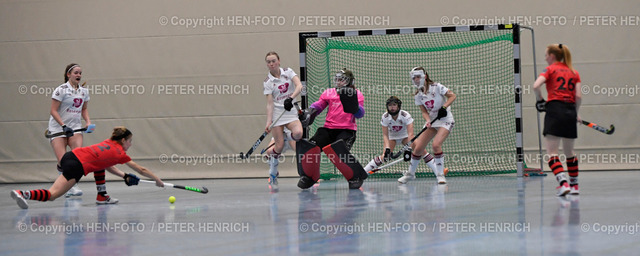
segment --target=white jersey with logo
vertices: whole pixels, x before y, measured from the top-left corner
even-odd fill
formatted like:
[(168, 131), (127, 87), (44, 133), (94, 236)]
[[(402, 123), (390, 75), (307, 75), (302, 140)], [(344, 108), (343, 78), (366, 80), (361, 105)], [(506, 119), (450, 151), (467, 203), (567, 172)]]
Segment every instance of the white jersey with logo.
[[(446, 101), (445, 94), (450, 90), (443, 85), (439, 83), (434, 83), (426, 87), (427, 91), (426, 93), (419, 91), (415, 96), (415, 105), (426, 107), (425, 108), (429, 114), (430, 119), (433, 120), (437, 117), (439, 109), (441, 108)], [(447, 109), (447, 116), (436, 121), (431, 127), (449, 127), (448, 129), (452, 127), (454, 123), (454, 119), (451, 110), (451, 105)]]
[[(280, 77), (276, 79), (269, 71), (268, 75), (263, 84), (264, 88), (264, 95), (269, 95), (270, 93), (273, 97), (274, 108), (272, 120), (273, 122), (284, 110), (284, 102), (288, 97), (292, 97), (295, 90), (295, 85), (292, 80), (297, 74), (290, 68), (285, 68), (287, 69), (280, 68)], [(274, 126), (278, 126), (287, 124), (298, 119), (296, 108), (292, 108), (292, 110), (286, 112)]]
[[(64, 124), (73, 130), (80, 129), (82, 124), (81, 115), (82, 109), (85, 103), (89, 101), (90, 99), (89, 93), (87, 88), (81, 86), (77, 89), (74, 89), (68, 82), (57, 87), (52, 94), (52, 99), (59, 101), (60, 105), (58, 109), (58, 112)], [(60, 124), (59, 125), (51, 115), (50, 118), (48, 127), (49, 133), (55, 133), (62, 132), (62, 128)]]
[(396, 119), (394, 120), (391, 114), (387, 112), (382, 115), (381, 125), (388, 128), (388, 132), (389, 140), (398, 140), (403, 139), (408, 137), (407, 126), (414, 121), (410, 114), (406, 111), (400, 110)]

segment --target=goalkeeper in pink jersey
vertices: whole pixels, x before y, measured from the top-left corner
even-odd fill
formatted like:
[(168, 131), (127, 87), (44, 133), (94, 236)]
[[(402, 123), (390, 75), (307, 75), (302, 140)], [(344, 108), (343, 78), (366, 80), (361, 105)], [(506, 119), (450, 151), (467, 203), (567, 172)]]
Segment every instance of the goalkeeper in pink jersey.
[(355, 88), (355, 79), (352, 71), (343, 68), (334, 77), (335, 88), (327, 89), (321, 94), (320, 98), (300, 115), (303, 126), (307, 127), (312, 124), (316, 116), (326, 108), (328, 109), (323, 127), (318, 128), (315, 134), (311, 139), (298, 141), (296, 145), (296, 153), (300, 178), (298, 187), (305, 189), (314, 185), (319, 180), (320, 151), (324, 152), (330, 160), (345, 177), (349, 181), (349, 189), (358, 189), (368, 175), (362, 166), (349, 151), (355, 141), (357, 128), (356, 119), (364, 117), (364, 95)]

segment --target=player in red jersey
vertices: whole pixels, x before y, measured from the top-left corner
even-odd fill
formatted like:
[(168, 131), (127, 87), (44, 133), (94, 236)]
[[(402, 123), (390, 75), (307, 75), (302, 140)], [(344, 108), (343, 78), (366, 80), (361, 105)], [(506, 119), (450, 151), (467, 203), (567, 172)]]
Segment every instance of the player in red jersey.
[[(582, 96), (580, 74), (572, 67), (570, 51), (567, 46), (562, 44), (553, 44), (546, 47), (545, 59), (549, 65), (536, 80), (533, 86), (537, 98), (536, 109), (541, 112), (546, 111), (543, 133), (545, 140), (546, 151), (549, 156), (549, 165), (560, 185), (557, 189), (558, 196), (563, 196), (569, 193), (574, 194), (579, 194), (578, 183), (578, 163), (574, 149), (574, 143), (577, 136), (577, 122), (581, 120), (578, 114)], [(569, 175), (568, 182), (558, 155), (561, 141), (566, 158), (566, 163)], [(546, 84), (548, 102), (542, 96), (541, 87), (543, 83)]]
[(69, 152), (65, 153), (60, 162), (63, 172), (49, 189), (39, 189), (27, 191), (15, 190), (11, 191), (11, 196), (22, 209), (28, 209), (27, 199), (41, 201), (52, 201), (64, 194), (84, 176), (92, 172), (106, 170), (124, 179), (125, 184), (129, 186), (133, 185), (137, 185), (140, 179), (136, 175), (124, 173), (114, 166), (117, 164), (125, 164), (139, 173), (144, 176), (155, 180), (158, 187), (164, 187), (164, 182), (149, 170), (133, 162), (126, 152), (132, 144), (132, 132), (123, 126), (114, 128), (111, 138), (99, 143), (90, 146), (77, 148)]

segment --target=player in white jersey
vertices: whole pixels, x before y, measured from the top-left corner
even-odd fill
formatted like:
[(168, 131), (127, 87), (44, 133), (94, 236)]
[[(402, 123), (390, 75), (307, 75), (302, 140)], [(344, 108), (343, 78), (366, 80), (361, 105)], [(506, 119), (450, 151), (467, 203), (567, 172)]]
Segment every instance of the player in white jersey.
[[(265, 59), (269, 72), (264, 82), (264, 93), (267, 99), (267, 119), (265, 131), (271, 132), (275, 145), (267, 150), (266, 155), (269, 156), (269, 184), (272, 189), (277, 189), (278, 184), (277, 180), (278, 174), (277, 168), (279, 155), (283, 152), (285, 141), (284, 127), (291, 131), (289, 140), (298, 140), (302, 138), (302, 126), (298, 118), (298, 114), (293, 107), (293, 99), (297, 97), (302, 91), (302, 85), (300, 79), (294, 71), (290, 68), (284, 69), (280, 67), (280, 60), (279, 55), (275, 52), (270, 52), (266, 54)], [(270, 129), (272, 123), (273, 127)]]
[[(66, 66), (64, 77), (65, 83), (57, 87), (53, 92), (48, 129), (49, 133), (54, 133), (65, 132), (65, 135), (51, 138), (50, 142), (56, 156), (58, 163), (58, 170), (61, 174), (61, 169), (59, 163), (62, 157), (67, 151), (67, 145), (72, 150), (82, 146), (83, 142), (83, 136), (81, 132), (75, 133), (73, 131), (81, 128), (83, 118), (87, 126), (91, 124), (88, 109), (88, 103), (90, 99), (88, 89), (79, 84), (82, 77), (82, 69), (80, 65), (73, 63)], [(117, 203), (117, 199), (111, 198), (106, 194), (105, 177), (105, 170), (94, 172), (98, 193), (96, 202), (99, 204)], [(64, 196), (79, 196), (84, 193), (77, 186), (73, 186)]]
[(384, 150), (382, 155), (374, 157), (364, 168), (367, 173), (380, 166), (391, 159), (392, 152), (399, 141), (403, 145), (407, 144), (414, 135), (413, 119), (407, 111), (401, 110), (402, 101), (395, 96), (390, 96), (386, 102), (387, 111), (382, 115), (381, 122), (383, 137), (383, 142)]
[[(415, 104), (420, 106), (422, 115), (426, 122), (427, 130), (416, 139), (412, 145), (413, 150), (410, 167), (398, 181), (402, 183), (415, 179), (415, 172), (422, 157), (429, 155), (426, 151), (426, 145), (433, 139), (432, 147), (435, 159), (435, 167), (434, 172), (437, 178), (438, 184), (446, 184), (444, 162), (444, 155), (442, 145), (448, 136), (454, 125), (454, 119), (451, 110), (451, 105), (456, 98), (454, 93), (440, 83), (436, 83), (431, 80), (423, 67), (416, 67), (411, 70), (410, 75), (413, 84), (417, 90), (415, 96)], [(431, 120), (436, 120), (432, 125)]]

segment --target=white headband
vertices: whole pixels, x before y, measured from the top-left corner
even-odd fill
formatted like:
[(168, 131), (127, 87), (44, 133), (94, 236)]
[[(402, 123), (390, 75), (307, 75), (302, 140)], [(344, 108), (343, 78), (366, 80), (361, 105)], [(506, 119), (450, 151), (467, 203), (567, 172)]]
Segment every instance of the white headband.
[(78, 67), (80, 66), (76, 64), (76, 65), (71, 66), (67, 71), (66, 73), (72, 72), (70, 71), (72, 70), (76, 67)]

